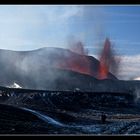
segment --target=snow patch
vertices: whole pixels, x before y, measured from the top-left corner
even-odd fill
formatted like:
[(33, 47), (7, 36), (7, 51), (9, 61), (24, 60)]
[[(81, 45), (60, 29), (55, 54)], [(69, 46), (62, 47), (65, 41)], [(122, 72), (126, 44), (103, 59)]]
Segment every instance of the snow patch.
[(22, 88), (20, 85), (15, 82), (11, 85), (6, 87), (11, 88)]

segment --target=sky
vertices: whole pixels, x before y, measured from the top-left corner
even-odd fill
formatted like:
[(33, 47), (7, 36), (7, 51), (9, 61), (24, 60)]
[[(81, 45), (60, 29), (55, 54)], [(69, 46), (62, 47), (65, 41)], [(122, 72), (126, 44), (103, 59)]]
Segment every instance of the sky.
[(117, 76), (121, 79), (133, 79), (140, 76), (140, 19), (140, 6), (126, 6), (122, 5), (120, 6), (112, 5), (108, 6), (102, 5), (92, 5), (88, 6), (72, 5), (51, 5), (53, 6), (45, 5), (0, 5), (0, 49), (16, 50), (20, 51), (37, 49), (43, 47), (59, 47), (66, 48), (68, 44), (68, 40), (73, 36), (78, 40), (82, 41), (86, 49), (88, 49), (90, 55), (97, 57), (102, 47), (106, 37), (107, 37), (111, 40), (112, 46), (116, 53), (116, 55), (121, 57), (120, 68), (119, 72)]

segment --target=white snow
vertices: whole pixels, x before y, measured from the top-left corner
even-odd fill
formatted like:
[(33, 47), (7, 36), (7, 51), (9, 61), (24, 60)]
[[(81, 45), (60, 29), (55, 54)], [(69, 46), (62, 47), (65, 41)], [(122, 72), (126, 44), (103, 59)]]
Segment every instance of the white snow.
[(15, 82), (11, 85), (6, 87), (13, 88), (22, 88), (20, 85)]

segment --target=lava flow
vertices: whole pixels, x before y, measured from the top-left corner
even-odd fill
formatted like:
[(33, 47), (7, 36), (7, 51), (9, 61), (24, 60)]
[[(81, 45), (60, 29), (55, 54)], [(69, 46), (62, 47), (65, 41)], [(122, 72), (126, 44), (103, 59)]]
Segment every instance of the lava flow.
[[(65, 56), (65, 60), (62, 56), (61, 61), (61, 62), (57, 67), (61, 68), (62, 69), (70, 70), (84, 74), (86, 74), (92, 76), (90, 67), (90, 63), (87, 56), (87, 52), (85, 51), (84, 46), (82, 43), (83, 42), (78, 41), (80, 42), (77, 42), (73, 43), (73, 45), (68, 49), (72, 52), (69, 52), (69, 54)], [(73, 52), (75, 53), (70, 53)]]
[[(85, 50), (84, 46), (81, 41), (75, 42), (71, 45), (69, 49), (70, 51), (68, 52), (64, 55), (61, 54), (57, 60), (58, 63), (54, 66), (60, 69), (69, 70), (83, 74), (89, 75), (94, 77), (98, 79), (105, 79), (112, 78), (109, 74), (109, 70), (111, 70), (111, 67), (114, 67), (115, 61), (114, 56), (111, 49), (111, 44), (108, 38), (107, 40), (106, 38), (103, 50), (101, 54), (100, 61), (96, 61), (98, 60), (92, 58), (88, 56), (88, 52), (86, 51)], [(59, 59), (59, 63), (58, 61)]]

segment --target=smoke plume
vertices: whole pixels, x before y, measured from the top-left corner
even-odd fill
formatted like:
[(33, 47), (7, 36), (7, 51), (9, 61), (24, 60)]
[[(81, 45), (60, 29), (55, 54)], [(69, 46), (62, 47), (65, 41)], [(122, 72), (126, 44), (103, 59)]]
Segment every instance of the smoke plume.
[(83, 55), (88, 55), (88, 51), (89, 50), (85, 49), (84, 44), (82, 40), (78, 39), (74, 36), (70, 36), (69, 35), (68, 40), (67, 44), (68, 42), (67, 48), (71, 51), (78, 54)]

